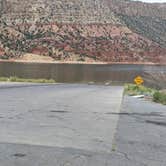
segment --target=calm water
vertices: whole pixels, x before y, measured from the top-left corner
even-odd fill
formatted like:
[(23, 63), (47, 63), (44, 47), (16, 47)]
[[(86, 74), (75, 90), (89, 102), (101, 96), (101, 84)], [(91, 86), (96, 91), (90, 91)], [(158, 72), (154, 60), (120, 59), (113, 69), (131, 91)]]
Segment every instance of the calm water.
[(161, 72), (161, 71), (166, 73), (166, 66), (162, 65), (133, 65), (119, 64), (113, 65), (107, 64), (109, 65), (102, 64), (104, 65), (98, 64), (57, 64), (35, 63), (27, 63), (5, 62), (0, 62), (0, 76), (16, 76), (26, 78), (43, 78), (50, 79), (50, 78), (54, 79), (58, 82), (71, 82), (69, 83), (78, 82), (102, 82), (100, 83), (112, 81), (110, 82), (120, 83), (133, 82), (133, 79), (138, 75), (143, 75), (144, 72), (156, 73)]

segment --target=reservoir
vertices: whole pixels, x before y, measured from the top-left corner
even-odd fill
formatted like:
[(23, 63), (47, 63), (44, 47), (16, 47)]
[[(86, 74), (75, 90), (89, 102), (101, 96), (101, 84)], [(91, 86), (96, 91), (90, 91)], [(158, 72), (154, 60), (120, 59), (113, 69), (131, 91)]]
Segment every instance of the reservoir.
[(33, 63), (13, 62), (0, 62), (0, 77), (4, 77), (15, 76), (23, 78), (38, 78), (53, 79), (57, 81), (55, 82), (74, 83), (91, 82), (100, 83), (104, 83), (109, 82), (122, 84), (125, 83), (131, 83), (136, 76), (141, 75), (139, 76), (144, 76), (144, 74), (149, 73), (152, 75), (159, 74), (166, 74), (166, 65), (145, 65), (141, 64), (137, 65), (133, 64), (80, 64), (46, 63)]

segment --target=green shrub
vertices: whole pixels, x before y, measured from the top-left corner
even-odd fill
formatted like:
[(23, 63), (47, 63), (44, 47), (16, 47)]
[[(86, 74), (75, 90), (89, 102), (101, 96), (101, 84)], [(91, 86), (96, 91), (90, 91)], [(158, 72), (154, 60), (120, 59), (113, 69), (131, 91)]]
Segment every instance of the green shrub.
[(153, 101), (159, 103), (166, 105), (166, 92), (163, 91), (161, 92), (155, 89), (148, 88), (144, 86), (140, 85), (130, 84), (126, 84), (125, 87), (125, 94), (132, 95), (147, 95), (151, 97), (152, 97)]
[(9, 77), (9, 80), (7, 81), (13, 82), (17, 82), (18, 78), (14, 76), (13, 77)]
[(142, 85), (130, 84), (126, 84), (125, 87), (125, 93), (129, 95), (153, 95), (155, 91), (154, 89), (149, 88)]
[(157, 93), (156, 91), (153, 95), (153, 101), (158, 103), (162, 103), (162, 104), (166, 105), (166, 93), (157, 91)]

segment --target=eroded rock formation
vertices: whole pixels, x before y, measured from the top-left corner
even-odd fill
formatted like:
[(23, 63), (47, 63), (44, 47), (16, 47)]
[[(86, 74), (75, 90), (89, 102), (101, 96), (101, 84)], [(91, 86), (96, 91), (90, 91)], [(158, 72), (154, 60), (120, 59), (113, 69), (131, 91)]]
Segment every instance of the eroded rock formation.
[[(40, 54), (41, 55), (50, 56), (57, 60), (97, 61), (118, 62), (166, 62), (166, 21), (164, 16), (166, 5), (148, 4), (119, 0), (118, 1), (110, 0), (101, 1), (99, 0), (69, 0), (38, 0), (34, 1), (30, 0), (1, 0), (0, 3), (1, 14), (0, 21), (0, 57), (3, 58), (18, 57), (26, 53)], [(133, 11), (132, 7), (138, 9)], [(144, 11), (147, 7), (148, 11)], [(150, 18), (153, 18), (150, 23)], [(129, 5), (127, 9), (126, 4)], [(152, 31), (155, 34), (151, 34)]]

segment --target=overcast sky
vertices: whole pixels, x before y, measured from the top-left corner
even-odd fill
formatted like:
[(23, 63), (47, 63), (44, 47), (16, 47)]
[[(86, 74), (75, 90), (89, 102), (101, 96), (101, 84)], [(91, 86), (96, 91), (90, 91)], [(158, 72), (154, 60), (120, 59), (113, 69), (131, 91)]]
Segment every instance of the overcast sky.
[(165, 2), (166, 4), (166, 0), (137, 0), (137, 1), (150, 2), (148, 3), (159, 2), (160, 3)]

